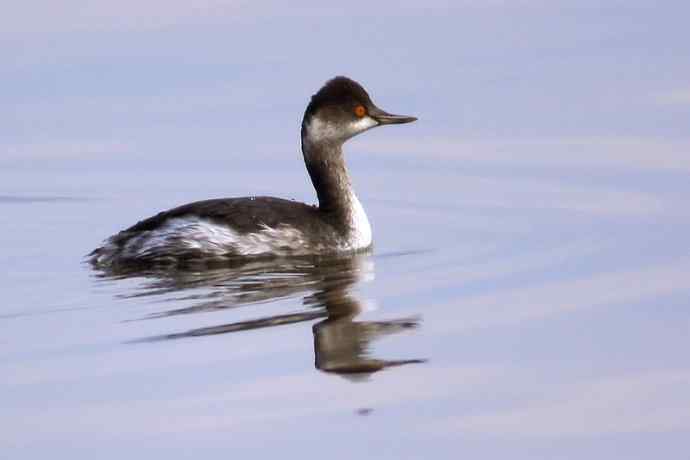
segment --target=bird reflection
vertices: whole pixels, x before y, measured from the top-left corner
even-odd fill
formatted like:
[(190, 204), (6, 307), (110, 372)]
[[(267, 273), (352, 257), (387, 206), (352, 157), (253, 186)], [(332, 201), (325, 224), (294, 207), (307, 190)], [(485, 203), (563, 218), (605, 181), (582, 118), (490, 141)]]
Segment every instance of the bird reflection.
[(369, 345), (374, 339), (417, 327), (419, 321), (413, 318), (384, 321), (355, 321), (354, 319), (362, 310), (360, 302), (348, 294), (347, 289), (342, 287), (314, 294), (321, 299), (328, 312), (328, 317), (313, 326), (315, 358), (315, 367), (323, 371), (341, 375), (355, 381), (365, 379), (373, 373), (389, 367), (424, 362), (424, 360), (417, 359), (387, 360), (370, 357), (368, 351)]
[(339, 375), (355, 381), (366, 379), (374, 373), (390, 367), (424, 362), (424, 359), (383, 359), (372, 357), (370, 351), (371, 343), (378, 338), (417, 328), (419, 324), (419, 318), (401, 318), (385, 321), (356, 321), (357, 316), (363, 311), (365, 303), (359, 300), (352, 291), (357, 283), (374, 278), (374, 260), (368, 253), (346, 257), (293, 259), (277, 261), (256, 262), (238, 267), (198, 271), (194, 271), (102, 272), (97, 275), (105, 279), (142, 278), (143, 282), (137, 290), (121, 297), (166, 296), (166, 303), (177, 304), (184, 302), (187, 306), (171, 308), (141, 319), (149, 319), (231, 309), (296, 297), (301, 298), (302, 310), (297, 312), (281, 314), (193, 329), (141, 339), (136, 342), (168, 340), (223, 334), (318, 320), (313, 329), (315, 367), (322, 371)]

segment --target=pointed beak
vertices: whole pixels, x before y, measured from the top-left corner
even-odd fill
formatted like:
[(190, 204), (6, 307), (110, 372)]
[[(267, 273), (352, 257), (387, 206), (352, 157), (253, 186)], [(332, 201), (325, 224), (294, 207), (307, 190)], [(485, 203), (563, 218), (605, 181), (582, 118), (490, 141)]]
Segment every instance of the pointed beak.
[(375, 107), (369, 110), (369, 116), (376, 120), (380, 125), (395, 124), (401, 124), (413, 122), (417, 120), (416, 117), (401, 115), (397, 115), (388, 113)]

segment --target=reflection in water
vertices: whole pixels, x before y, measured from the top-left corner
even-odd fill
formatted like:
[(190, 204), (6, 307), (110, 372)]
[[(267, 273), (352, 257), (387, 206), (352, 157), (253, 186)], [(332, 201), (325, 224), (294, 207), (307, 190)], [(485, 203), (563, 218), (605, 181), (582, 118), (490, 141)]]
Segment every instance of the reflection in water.
[(415, 359), (397, 360), (383, 360), (370, 357), (368, 351), (369, 343), (379, 337), (414, 328), (418, 325), (418, 320), (413, 318), (384, 321), (353, 321), (362, 310), (361, 303), (348, 293), (349, 286), (341, 286), (320, 292), (315, 295), (325, 307), (329, 316), (313, 326), (315, 357), (315, 366), (322, 371), (335, 373), (355, 379), (364, 378), (387, 367), (423, 362), (424, 360)]
[(181, 308), (172, 308), (143, 319), (149, 319), (230, 309), (292, 297), (301, 297), (304, 311), (282, 314), (194, 329), (147, 338), (137, 342), (166, 340), (222, 334), (278, 326), (306, 321), (321, 320), (313, 326), (315, 366), (322, 371), (342, 375), (354, 380), (360, 380), (388, 367), (425, 362), (421, 359), (386, 360), (370, 357), (370, 344), (377, 338), (416, 328), (420, 321), (416, 318), (407, 318), (384, 321), (354, 321), (363, 308), (363, 304), (352, 292), (353, 286), (358, 282), (373, 278), (373, 260), (368, 254), (331, 258), (307, 258), (251, 263), (239, 267), (201, 271), (157, 271), (122, 273), (100, 273), (101, 278), (118, 279), (143, 276), (145, 281), (140, 289), (123, 297), (135, 297), (161, 295), (173, 295), (168, 302), (192, 301), (192, 305)]

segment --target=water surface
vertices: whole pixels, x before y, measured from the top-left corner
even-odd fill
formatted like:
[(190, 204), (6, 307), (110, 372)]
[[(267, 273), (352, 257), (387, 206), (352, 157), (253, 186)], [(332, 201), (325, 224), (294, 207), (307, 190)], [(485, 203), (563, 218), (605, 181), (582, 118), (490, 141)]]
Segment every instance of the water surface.
[[(36, 458), (57, 449), (64, 455), (112, 458), (145, 450), (178, 459), (194, 448), (211, 456), (239, 452), (278, 456), (283, 448), (305, 446), (343, 458), (379, 449), (381, 458), (433, 456), (453, 458), (459, 453), (499, 457), (515, 450), (518, 457), (597, 454), (623, 444), (622, 452), (659, 452), (681, 444), (689, 427), (690, 371), (687, 350), (690, 256), (687, 245), (690, 217), (681, 202), (689, 190), (620, 179), (595, 183), (572, 175), (558, 183), (535, 170), (506, 177), (435, 158), (403, 157), (397, 165), (385, 155), (352, 160), (356, 185), (374, 226), (376, 249), (353, 258), (292, 260), (197, 272), (116, 274), (93, 271), (82, 259), (101, 239), (142, 217), (187, 200), (236, 194), (255, 188), (253, 177), (213, 171), (138, 173), (128, 182), (129, 173), (21, 172), (3, 173), (3, 292), (1, 361), (4, 451)], [(302, 177), (268, 171), (273, 190), (287, 190)], [(302, 184), (300, 199), (310, 200), (308, 184)], [(633, 170), (631, 177), (648, 177)]]
[[(245, 458), (649, 459), (687, 460), (690, 431), (690, 243), (690, 71), (689, 2), (558, 1), (290, 2), (218, 0), (195, 2), (24, 2), (3, 4), (0, 44), (0, 459)], [(92, 270), (82, 259), (107, 236), (159, 211), (198, 199), (268, 194), (313, 203), (314, 196), (299, 151), (300, 118), (310, 97), (327, 79), (342, 73), (362, 82), (381, 109), (420, 117), (417, 123), (373, 130), (347, 143), (346, 152), (357, 192), (372, 222), (375, 250), (354, 259), (292, 261), (210, 272), (110, 274)]]

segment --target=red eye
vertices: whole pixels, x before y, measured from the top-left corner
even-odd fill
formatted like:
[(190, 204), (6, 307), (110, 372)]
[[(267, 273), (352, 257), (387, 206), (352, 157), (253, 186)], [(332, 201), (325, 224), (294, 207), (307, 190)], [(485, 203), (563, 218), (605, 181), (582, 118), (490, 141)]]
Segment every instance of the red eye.
[(356, 116), (360, 118), (364, 117), (367, 113), (366, 109), (363, 105), (359, 105), (355, 107), (354, 112)]

